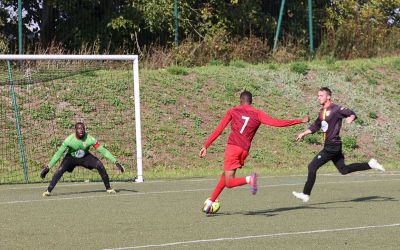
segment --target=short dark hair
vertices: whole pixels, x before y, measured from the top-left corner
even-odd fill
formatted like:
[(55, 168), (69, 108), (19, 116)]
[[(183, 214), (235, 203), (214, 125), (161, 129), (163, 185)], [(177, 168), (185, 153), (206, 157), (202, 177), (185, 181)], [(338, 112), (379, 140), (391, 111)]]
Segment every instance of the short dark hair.
[(83, 125), (85, 128), (85, 124), (82, 122), (77, 122), (75, 125), (75, 129), (77, 129), (78, 125)]
[(243, 91), (240, 95), (240, 99), (242, 99), (246, 101), (247, 103), (252, 104), (252, 94), (248, 91), (247, 90)]
[(327, 87), (321, 87), (319, 91), (323, 91), (327, 92), (327, 93), (330, 97), (332, 95), (332, 91)]

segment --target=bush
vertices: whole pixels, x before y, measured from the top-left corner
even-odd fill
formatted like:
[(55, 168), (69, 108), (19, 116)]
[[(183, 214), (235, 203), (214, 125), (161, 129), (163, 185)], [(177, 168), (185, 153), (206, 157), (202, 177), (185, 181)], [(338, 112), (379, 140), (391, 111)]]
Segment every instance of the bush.
[(175, 75), (187, 75), (188, 73), (187, 69), (179, 66), (173, 66), (168, 68), (167, 69), (167, 70), (170, 74)]
[(321, 143), (321, 135), (319, 134), (312, 134), (307, 136), (306, 136), (304, 140), (306, 143), (311, 144), (320, 145)]
[(308, 65), (304, 62), (295, 62), (291, 64), (291, 68), (290, 68), (292, 72), (293, 72), (304, 75), (307, 74), (307, 73), (309, 69)]
[(235, 59), (240, 59), (252, 63), (263, 62), (269, 57), (270, 49), (266, 40), (262, 41), (259, 37), (250, 36), (252, 37), (245, 37), (239, 40), (237, 39), (231, 41), (230, 43), (231, 57)]
[(330, 66), (335, 64), (336, 63), (336, 59), (332, 56), (328, 56), (325, 58), (325, 62), (327, 65), (331, 65)]
[(6, 38), (3, 34), (0, 34), (0, 54), (7, 54), (9, 51), (8, 42)]
[(397, 147), (397, 151), (400, 152), (400, 140), (399, 138), (396, 142)]
[(241, 68), (245, 68), (248, 63), (244, 62), (246, 61), (240, 60), (235, 60), (231, 61), (229, 65), (234, 67)]
[(396, 59), (393, 63), (394, 68), (400, 71), (400, 59)]
[(268, 63), (268, 68), (271, 70), (277, 70), (278, 69), (278, 65), (274, 63), (270, 63), (269, 65)]
[(365, 121), (364, 123), (364, 120), (359, 117), (355, 120), (355, 123), (358, 125), (364, 125)]
[(369, 117), (369, 118), (373, 119), (377, 119), (378, 117), (376, 113), (372, 111), (371, 112), (370, 111), (368, 115)]
[(373, 85), (377, 85), (378, 81), (377, 83), (377, 80), (371, 77), (367, 77), (368, 84)]
[(30, 110), (28, 111), (31, 115), (34, 120), (51, 120), (55, 118), (56, 116), (56, 111), (54, 107), (52, 105), (48, 104), (42, 104), (39, 108)]
[(333, 55), (337, 58), (342, 59), (349, 59), (362, 57), (367, 58), (387, 53), (392, 54), (399, 49), (400, 32), (396, 25), (388, 25), (387, 11), (385, 5), (379, 0), (361, 1), (351, 0), (345, 1), (337, 1), (327, 8), (327, 15), (324, 20), (324, 24), (326, 31), (318, 50), (319, 55)]
[(221, 61), (216, 59), (214, 59), (210, 61), (209, 64), (209, 65), (214, 66), (219, 66), (225, 64)]
[(279, 63), (287, 63), (295, 60), (308, 58), (307, 57), (309, 56), (308, 47), (308, 41), (306, 41), (294, 36), (289, 34), (287, 34), (279, 44), (278, 48), (276, 50), (273, 54), (272, 56), (275, 61)]
[(349, 136), (344, 136), (342, 139), (342, 144), (345, 149), (352, 150), (358, 147), (357, 143), (357, 139), (355, 137)]

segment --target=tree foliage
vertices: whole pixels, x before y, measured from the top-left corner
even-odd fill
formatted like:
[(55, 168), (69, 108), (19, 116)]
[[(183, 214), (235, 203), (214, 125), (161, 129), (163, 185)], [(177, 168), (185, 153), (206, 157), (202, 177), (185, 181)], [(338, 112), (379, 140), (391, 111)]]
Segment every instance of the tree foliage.
[[(90, 47), (93, 53), (139, 53), (145, 48), (151, 46), (170, 46), (174, 43), (175, 27), (175, 18), (179, 19), (179, 41), (189, 40), (195, 42), (215, 43), (217, 39), (220, 44), (215, 53), (227, 44), (244, 40), (258, 39), (257, 44), (271, 44), (276, 30), (281, 0), (177, 0), (179, 8), (179, 16), (174, 16), (174, 0), (34, 0), (32, 1), (23, 1), (23, 27), (25, 51), (36, 49), (39, 43), (41, 48), (51, 48), (52, 43), (59, 45), (67, 52), (74, 52)], [(394, 49), (399, 49), (400, 0), (313, 0), (314, 42), (322, 54), (329, 54), (337, 57), (372, 56), (380, 51), (377, 47), (387, 43), (387, 37), (391, 37), (393, 41), (390, 45)], [(287, 0), (282, 23), (282, 39), (293, 38), (298, 43), (304, 45), (308, 44), (308, 27), (307, 0)], [(18, 32), (16, 12), (18, 0), (0, 0), (0, 50), (16, 51)]]

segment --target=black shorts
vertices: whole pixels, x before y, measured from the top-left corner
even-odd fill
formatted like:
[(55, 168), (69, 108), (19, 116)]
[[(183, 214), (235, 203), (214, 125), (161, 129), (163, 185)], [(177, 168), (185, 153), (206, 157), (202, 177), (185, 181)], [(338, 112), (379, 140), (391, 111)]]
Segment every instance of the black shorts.
[(60, 168), (62, 168), (71, 173), (77, 166), (81, 166), (91, 170), (98, 167), (100, 164), (102, 167), (102, 164), (98, 158), (90, 153), (87, 153), (84, 157), (80, 158), (76, 158), (68, 154), (65, 156), (60, 166)]

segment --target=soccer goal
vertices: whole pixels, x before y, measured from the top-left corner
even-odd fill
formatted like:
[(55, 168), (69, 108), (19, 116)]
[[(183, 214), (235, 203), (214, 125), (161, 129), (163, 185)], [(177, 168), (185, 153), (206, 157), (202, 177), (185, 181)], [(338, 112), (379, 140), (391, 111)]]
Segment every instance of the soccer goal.
[[(126, 168), (125, 173), (121, 174), (115, 169), (114, 164), (105, 159), (92, 148), (91, 152), (100, 158), (106, 167), (111, 181), (135, 180), (143, 183), (140, 97), (139, 90), (139, 68), (138, 55), (0, 55), (0, 183), (28, 183), (41, 181), (39, 175), (41, 167), (47, 163), (66, 137), (74, 132), (74, 123), (79, 122), (84, 122), (88, 132), (104, 145)], [(93, 181), (100, 180), (98, 173), (81, 168), (76, 168), (73, 172), (64, 175), (64, 181)], [(53, 171), (61, 164), (61, 159), (51, 171)]]

